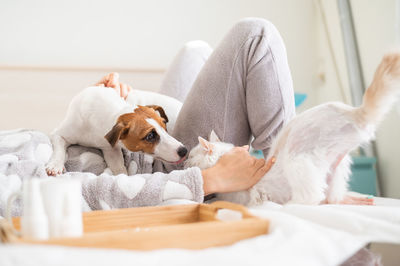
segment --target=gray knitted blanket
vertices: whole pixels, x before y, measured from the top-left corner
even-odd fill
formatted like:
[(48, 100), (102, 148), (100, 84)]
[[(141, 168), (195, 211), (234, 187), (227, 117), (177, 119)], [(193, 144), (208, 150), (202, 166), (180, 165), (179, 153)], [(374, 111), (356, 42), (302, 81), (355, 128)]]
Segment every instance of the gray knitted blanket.
[[(201, 173), (198, 168), (194, 168), (172, 172), (168, 174), (159, 172), (153, 174), (153, 157), (139, 153), (124, 152), (125, 165), (128, 169), (129, 176), (123, 175), (114, 176), (108, 170), (100, 150), (75, 145), (68, 148), (68, 159), (65, 165), (67, 172), (63, 175), (55, 178), (69, 178), (80, 179), (82, 183), (82, 202), (84, 211), (107, 209), (158, 205), (172, 199), (182, 199), (202, 202), (203, 197)], [(52, 152), (52, 145), (47, 135), (37, 131), (22, 129), (7, 131), (0, 131), (0, 216), (4, 216), (5, 209), (8, 197), (13, 193), (21, 189), (23, 180), (34, 177), (41, 178), (48, 178), (45, 169), (45, 165), (49, 159)], [(12, 211), (12, 215), (21, 215), (21, 200), (17, 200)]]

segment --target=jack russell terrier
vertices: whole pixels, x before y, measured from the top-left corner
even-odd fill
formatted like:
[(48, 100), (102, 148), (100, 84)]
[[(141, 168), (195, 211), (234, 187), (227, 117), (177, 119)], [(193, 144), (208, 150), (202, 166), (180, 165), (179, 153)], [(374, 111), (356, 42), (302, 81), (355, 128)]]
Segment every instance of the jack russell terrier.
[[(360, 145), (365, 144), (373, 138), (377, 126), (395, 102), (400, 91), (400, 53), (393, 53), (385, 56), (377, 69), (372, 83), (364, 95), (362, 105), (358, 107), (352, 107), (339, 102), (326, 103), (312, 108), (295, 117), (282, 129), (273, 142), (267, 160), (275, 157), (275, 162), (271, 169), (258, 183), (248, 190), (217, 195), (218, 199), (231, 201), (242, 204), (252, 205), (259, 204), (265, 201), (272, 201), (280, 204), (291, 203), (306, 204), (335, 203), (342, 203), (373, 204), (372, 200), (362, 199), (347, 199), (347, 183), (349, 179), (351, 160), (349, 153)], [(213, 166), (217, 161), (219, 157), (233, 148), (232, 144), (220, 142), (216, 134), (212, 131), (208, 141), (199, 137), (199, 145), (192, 149), (186, 162), (185, 167), (197, 166), (203, 169)]]
[[(163, 108), (157, 105), (141, 106), (135, 107), (121, 98), (112, 88), (94, 86), (85, 89), (73, 98), (68, 108), (67, 114), (60, 126), (53, 131), (50, 137), (53, 147), (53, 153), (46, 167), (47, 175), (63, 174), (67, 147), (73, 144), (98, 148), (102, 150), (107, 165), (114, 175), (121, 174), (127, 174), (127, 170), (124, 165), (123, 154), (120, 148), (125, 148), (133, 152), (143, 152), (169, 163), (181, 163), (186, 157), (187, 151), (186, 147), (167, 133), (166, 125), (169, 120)], [(144, 96), (140, 97), (140, 91), (135, 90), (135, 94), (143, 101)]]

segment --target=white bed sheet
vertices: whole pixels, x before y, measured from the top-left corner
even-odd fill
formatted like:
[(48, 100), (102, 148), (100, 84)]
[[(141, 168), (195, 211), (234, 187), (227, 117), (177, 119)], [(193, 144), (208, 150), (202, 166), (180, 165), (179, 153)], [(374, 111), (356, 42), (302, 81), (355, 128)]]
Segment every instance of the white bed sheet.
[(57, 247), (22, 245), (0, 245), (0, 266), (17, 265), (53, 265), (72, 265), (76, 266), (85, 265), (182, 265), (267, 265), (330, 265), (338, 265), (368, 243), (372, 242), (393, 243), (400, 244), (400, 200), (376, 198), (377, 206), (322, 205), (318, 206), (290, 205), (283, 206), (272, 203), (268, 203), (251, 209), (252, 214), (271, 219), (271, 229), (270, 234), (242, 241), (230, 246), (198, 250), (168, 249), (143, 252), (133, 251), (92, 249)]

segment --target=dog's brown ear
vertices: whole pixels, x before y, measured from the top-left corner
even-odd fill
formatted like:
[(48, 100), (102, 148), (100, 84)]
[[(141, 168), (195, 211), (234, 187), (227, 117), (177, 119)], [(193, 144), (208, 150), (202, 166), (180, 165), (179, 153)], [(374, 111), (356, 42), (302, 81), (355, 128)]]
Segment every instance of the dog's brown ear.
[(123, 122), (119, 121), (120, 122), (117, 122), (109, 132), (104, 136), (113, 148), (119, 139), (124, 139), (128, 133), (129, 131), (129, 126), (124, 125)]
[(164, 118), (166, 124), (169, 121), (167, 116), (164, 110), (161, 106), (155, 105), (148, 105), (145, 107), (148, 107), (154, 109), (156, 111), (158, 111), (161, 117)]

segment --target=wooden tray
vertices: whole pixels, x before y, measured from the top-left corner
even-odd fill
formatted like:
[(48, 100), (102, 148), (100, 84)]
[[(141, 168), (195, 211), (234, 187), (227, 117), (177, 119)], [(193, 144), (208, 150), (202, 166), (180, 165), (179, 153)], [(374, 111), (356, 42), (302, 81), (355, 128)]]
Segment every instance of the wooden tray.
[[(96, 211), (83, 213), (84, 233), (82, 237), (76, 238), (54, 238), (44, 241), (40, 241), (16, 237), (11, 235), (5, 236), (5, 230), (1, 230), (3, 235), (3, 242), (72, 246), (79, 247), (111, 248), (118, 249), (149, 250), (163, 248), (175, 248), (198, 249), (231, 244), (243, 239), (249, 238), (268, 233), (269, 221), (251, 216), (245, 207), (227, 202), (220, 201), (210, 204), (179, 205), (171, 206), (133, 208), (105, 211)], [(236, 221), (220, 221), (215, 218), (218, 209), (229, 209), (241, 212), (243, 219)], [(13, 219), (14, 226), (19, 230), (21, 220), (17, 217)]]

